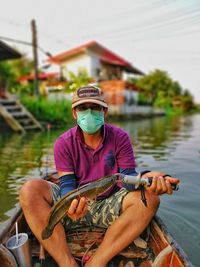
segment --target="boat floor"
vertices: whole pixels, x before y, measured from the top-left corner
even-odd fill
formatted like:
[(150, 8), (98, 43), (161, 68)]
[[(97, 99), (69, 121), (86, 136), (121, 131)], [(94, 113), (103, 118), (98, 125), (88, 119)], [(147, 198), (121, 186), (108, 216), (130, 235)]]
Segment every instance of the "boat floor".
[[(192, 265), (185, 254), (177, 243), (169, 233), (160, 219), (155, 217), (152, 221), (147, 229), (141, 235), (139, 240), (134, 240), (128, 247), (123, 250), (115, 257), (111, 260), (107, 267), (143, 267), (160, 266), (192, 267)], [(101, 242), (106, 230), (91, 227), (93, 228), (84, 228), (79, 231), (79, 229), (66, 234), (67, 241), (72, 254), (77, 260), (78, 266), (80, 267), (84, 266), (83, 261), (84, 257), (93, 255)], [(45, 250), (45, 258), (41, 263), (39, 259), (40, 251), (40, 244), (30, 230), (26, 222), (23, 213), (16, 214), (16, 215), (0, 235), (0, 240), (4, 247), (9, 237), (15, 235), (15, 226), (14, 222), (18, 221), (19, 228), (19, 232), (23, 232), (28, 233), (30, 249), (32, 257), (32, 267), (58, 267), (58, 266)], [(5, 254), (3, 249), (0, 254), (0, 261), (4, 262), (4, 256), (9, 257)], [(2, 265), (0, 262), (0, 267), (13, 265)]]
[(39, 266), (46, 267), (57, 267), (58, 265), (50, 258), (49, 257), (44, 260), (42, 260), (42, 262), (38, 260), (38, 257), (33, 257), (32, 260), (32, 266), (35, 267), (41, 267)]
[[(107, 266), (108, 267), (124, 266), (132, 266), (136, 267), (137, 266), (139, 267), (141, 263), (141, 261), (137, 259), (127, 259), (120, 257), (114, 257), (116, 258), (112, 259)], [(33, 257), (32, 260), (32, 266), (35, 267), (58, 267), (58, 265), (54, 262), (52, 258), (48, 257), (44, 260), (43, 259), (41, 263), (38, 259), (38, 257)], [(79, 266), (80, 267), (84, 266), (81, 260), (82, 259), (77, 259), (77, 262)]]
[[(105, 230), (98, 228), (94, 229), (81, 229), (81, 231), (77, 230), (73, 232), (67, 234), (66, 239), (67, 237), (69, 247), (78, 264), (80, 267), (84, 266), (83, 261), (84, 257), (89, 257), (94, 253), (101, 242), (102, 238), (105, 233)], [(149, 255), (153, 255), (151, 249), (147, 248), (147, 242), (144, 239), (149, 239), (148, 238), (147, 233), (149, 231), (145, 231), (142, 237), (145, 238), (139, 241), (140, 245), (145, 243), (145, 248), (141, 248), (136, 246), (133, 241), (126, 249), (121, 252), (111, 260), (107, 266), (112, 267), (120, 266), (121, 267), (126, 266), (130, 267), (135, 266), (143, 266), (150, 266), (149, 261), (151, 257)], [(42, 261), (42, 264), (40, 264), (39, 259), (39, 246), (38, 242), (34, 237), (30, 235), (30, 246), (32, 254), (33, 263), (33, 267), (57, 267), (57, 265), (52, 259), (46, 251), (45, 252), (46, 259)]]

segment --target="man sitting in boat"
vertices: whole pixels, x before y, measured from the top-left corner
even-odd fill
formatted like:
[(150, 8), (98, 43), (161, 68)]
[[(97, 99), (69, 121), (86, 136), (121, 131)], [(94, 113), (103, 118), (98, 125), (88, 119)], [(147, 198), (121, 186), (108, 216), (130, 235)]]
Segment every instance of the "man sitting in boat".
[(68, 130), (57, 139), (54, 148), (54, 155), (56, 168), (58, 172), (60, 183), (60, 187), (55, 184), (39, 179), (29, 181), (24, 184), (20, 192), (20, 202), (27, 221), (31, 229), (37, 238), (48, 252), (53, 257), (60, 267), (77, 267), (78, 265), (69, 250), (65, 236), (65, 231), (81, 225), (97, 226), (107, 228), (103, 241), (94, 254), (85, 265), (87, 267), (106, 267), (108, 262), (116, 255), (126, 247), (144, 231), (157, 211), (159, 204), (159, 195), (166, 193), (172, 195), (172, 188), (171, 183), (177, 184), (180, 180), (166, 175), (162, 172), (158, 171), (148, 171), (142, 174), (142, 178), (149, 177), (153, 177), (151, 186), (145, 186), (142, 196), (146, 195), (147, 207), (141, 200), (141, 191), (119, 186), (116, 184), (107, 192), (97, 198), (97, 200), (89, 203), (84, 196), (78, 199), (73, 200), (66, 214), (63, 224), (58, 223), (50, 237), (44, 240), (41, 238), (41, 234), (47, 223), (51, 207), (59, 198), (75, 188), (98, 179), (105, 176), (114, 174), (119, 172), (128, 175), (137, 175), (134, 155), (132, 145), (128, 134), (123, 130), (110, 124), (104, 123), (108, 113), (108, 106), (101, 90), (97, 86), (89, 85), (80, 88), (74, 93), (72, 104), (72, 113), (74, 118), (77, 122), (76, 126)]

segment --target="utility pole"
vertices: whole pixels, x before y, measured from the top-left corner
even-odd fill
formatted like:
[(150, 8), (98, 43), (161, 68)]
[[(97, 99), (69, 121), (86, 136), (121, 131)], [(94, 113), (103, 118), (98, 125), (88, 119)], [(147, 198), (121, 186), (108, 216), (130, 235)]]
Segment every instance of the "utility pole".
[(39, 90), (38, 73), (38, 53), (37, 53), (38, 51), (37, 36), (36, 24), (35, 19), (32, 19), (31, 22), (32, 38), (33, 55), (34, 63), (34, 92), (36, 96), (39, 96)]

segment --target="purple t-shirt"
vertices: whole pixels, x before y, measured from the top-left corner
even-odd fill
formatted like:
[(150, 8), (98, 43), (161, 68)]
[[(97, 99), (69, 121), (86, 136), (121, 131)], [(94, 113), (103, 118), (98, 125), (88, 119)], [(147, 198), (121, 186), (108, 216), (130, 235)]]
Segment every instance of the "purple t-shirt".
[[(55, 163), (57, 171), (67, 172), (71, 172), (75, 173), (77, 180), (77, 185), (82, 185), (96, 180), (107, 175), (111, 175), (119, 172), (119, 169), (135, 169), (135, 160), (134, 156), (131, 142), (129, 137), (127, 133), (122, 129), (117, 127), (110, 124), (105, 124), (103, 133), (104, 133), (102, 142), (100, 144), (96, 149), (93, 149), (84, 143), (82, 137), (82, 133), (78, 125), (70, 129), (66, 132), (57, 138), (54, 147), (54, 155)], [(120, 188), (115, 185), (113, 188), (106, 193), (105, 196), (112, 194)]]
[(76, 126), (70, 129), (66, 132), (57, 138), (54, 147), (54, 155), (55, 163), (57, 171), (68, 172), (72, 172), (76, 174), (77, 180), (77, 185), (82, 185), (87, 183), (98, 179), (107, 175), (111, 175), (119, 172), (119, 168), (126, 169), (135, 169), (135, 160), (134, 156), (131, 142), (129, 137), (127, 133), (123, 130), (115, 126), (108, 124), (104, 124), (103, 138), (102, 142), (96, 149), (92, 149), (83, 142), (80, 128)]

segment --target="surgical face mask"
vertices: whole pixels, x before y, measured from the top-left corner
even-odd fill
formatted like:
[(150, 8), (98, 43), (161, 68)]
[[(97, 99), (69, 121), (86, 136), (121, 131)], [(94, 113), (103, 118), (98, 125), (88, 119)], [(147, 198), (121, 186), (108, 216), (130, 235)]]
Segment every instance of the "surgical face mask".
[(90, 110), (92, 109), (88, 109), (84, 111), (78, 111), (77, 114), (77, 123), (83, 131), (89, 134), (93, 134), (97, 132), (101, 127), (104, 123), (104, 112), (100, 111)]

